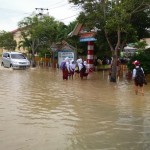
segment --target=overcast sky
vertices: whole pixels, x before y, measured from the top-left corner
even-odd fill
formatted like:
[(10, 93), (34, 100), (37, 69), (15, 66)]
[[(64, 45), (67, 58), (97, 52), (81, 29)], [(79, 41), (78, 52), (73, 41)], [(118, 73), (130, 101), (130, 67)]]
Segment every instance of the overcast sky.
[(43, 13), (45, 13), (49, 12), (49, 15), (54, 17), (56, 20), (64, 22), (65, 24), (69, 24), (69, 22), (74, 21), (77, 16), (79, 12), (77, 8), (76, 8), (72, 5), (68, 3), (68, 0), (0, 0), (0, 30), (10, 31), (14, 30), (18, 28), (18, 22), (22, 20), (25, 17), (30, 16), (33, 12), (37, 12), (38, 13), (35, 8), (41, 8), (48, 9), (48, 11), (43, 11)]

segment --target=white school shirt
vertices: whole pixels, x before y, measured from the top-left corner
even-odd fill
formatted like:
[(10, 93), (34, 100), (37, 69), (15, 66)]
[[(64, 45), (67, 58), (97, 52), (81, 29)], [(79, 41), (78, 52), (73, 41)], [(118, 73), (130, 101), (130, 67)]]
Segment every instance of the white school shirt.
[(72, 71), (75, 70), (76, 64), (72, 64), (71, 62), (70, 67), (71, 72)]
[(82, 63), (78, 63), (79, 70), (80, 72), (83, 67)]
[(68, 61), (66, 63), (67, 70), (70, 71), (70, 65)]

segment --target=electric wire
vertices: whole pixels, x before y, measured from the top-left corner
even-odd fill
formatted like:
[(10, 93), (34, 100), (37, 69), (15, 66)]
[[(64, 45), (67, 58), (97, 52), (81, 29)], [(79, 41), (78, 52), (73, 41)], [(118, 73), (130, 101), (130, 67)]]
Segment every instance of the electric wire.
[(62, 19), (59, 19), (60, 21), (68, 19), (79, 15), (80, 14), (76, 14)]
[(61, 1), (54, 4), (51, 4), (52, 6), (53, 7), (58, 4), (64, 3), (64, 0), (63, 2)]
[[(21, 10), (17, 10), (5, 8), (0, 7), (0, 13), (1, 11), (0, 16), (0, 17), (5, 18), (3, 17), (4, 15), (5, 14), (10, 15), (8, 14), (13, 15), (15, 14), (15, 18), (16, 16), (21, 17), (22, 16), (23, 17), (25, 15), (29, 15), (33, 14), (33, 10), (32, 12), (26, 12)], [(54, 9), (58, 9), (65, 6), (69, 6), (69, 3), (65, 3), (61, 1), (59, 2), (58, 2), (54, 4), (50, 5), (52, 6), (47, 9), (50, 11)], [(74, 14), (76, 15), (72, 15), (61, 19), (57, 19), (60, 21), (66, 20), (73, 17), (77, 16), (79, 14)], [(71, 7), (69, 8), (66, 9), (69, 10), (73, 8)]]
[[(20, 11), (19, 9), (18, 11), (12, 9), (2, 8), (0, 7), (0, 9), (6, 10), (7, 12), (6, 12), (8, 15), (10, 13), (12, 14), (12, 13), (19, 14), (18, 16), (20, 16), (20, 15), (29, 15), (29, 14), (32, 14), (33, 12), (24, 12), (24, 11)], [(68, 4), (64, 4), (56, 7), (48, 8), (48, 10), (57, 9), (57, 8), (60, 8), (60, 7), (67, 6)], [(68, 10), (72, 8), (69, 8)], [(10, 11), (8, 12), (8, 11)], [(71, 16), (70, 16), (71, 17)]]
[(62, 5), (50, 8), (48, 9), (54, 9), (59, 8), (65, 6), (69, 5), (68, 4), (64, 4)]

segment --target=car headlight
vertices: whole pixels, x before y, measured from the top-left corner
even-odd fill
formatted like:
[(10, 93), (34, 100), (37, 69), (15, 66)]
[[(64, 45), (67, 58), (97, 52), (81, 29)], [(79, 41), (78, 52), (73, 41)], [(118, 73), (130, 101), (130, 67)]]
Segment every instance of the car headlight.
[(13, 61), (12, 64), (18, 64), (18, 62), (17, 61)]

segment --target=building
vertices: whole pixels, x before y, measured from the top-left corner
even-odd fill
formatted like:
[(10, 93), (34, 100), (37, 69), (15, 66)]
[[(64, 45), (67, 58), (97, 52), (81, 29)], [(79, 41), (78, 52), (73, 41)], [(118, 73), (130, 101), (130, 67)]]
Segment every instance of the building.
[(150, 38), (144, 38), (139, 41), (146, 41), (147, 46), (145, 47), (146, 49), (150, 48)]
[(21, 33), (21, 29), (20, 30), (19, 28), (10, 32), (13, 33), (14, 39), (15, 40), (16, 40), (17, 45), (15, 51), (22, 52), (23, 53), (27, 53), (28, 52), (27, 49), (26, 49), (22, 47), (19, 48), (19, 43), (22, 39)]
[[(21, 29), (17, 29), (10, 32), (14, 35), (13, 36), (14, 40), (16, 41), (17, 45), (15, 49), (15, 51), (25, 53), (29, 52), (26, 50), (28, 49), (26, 49), (22, 47), (19, 48), (19, 43), (22, 39), (21, 33)], [(0, 54), (1, 54), (6, 51), (8, 50), (1, 48), (0, 49)]]
[(51, 59), (53, 59), (52, 63), (53, 61), (53, 66), (54, 68), (57, 67), (59, 68), (60, 65), (63, 60), (67, 57), (71, 60), (76, 60), (77, 58), (77, 52), (76, 48), (71, 45), (65, 41), (64, 40), (60, 42), (59, 42), (55, 44), (54, 42), (51, 47), (52, 49), (53, 54), (53, 58)]

